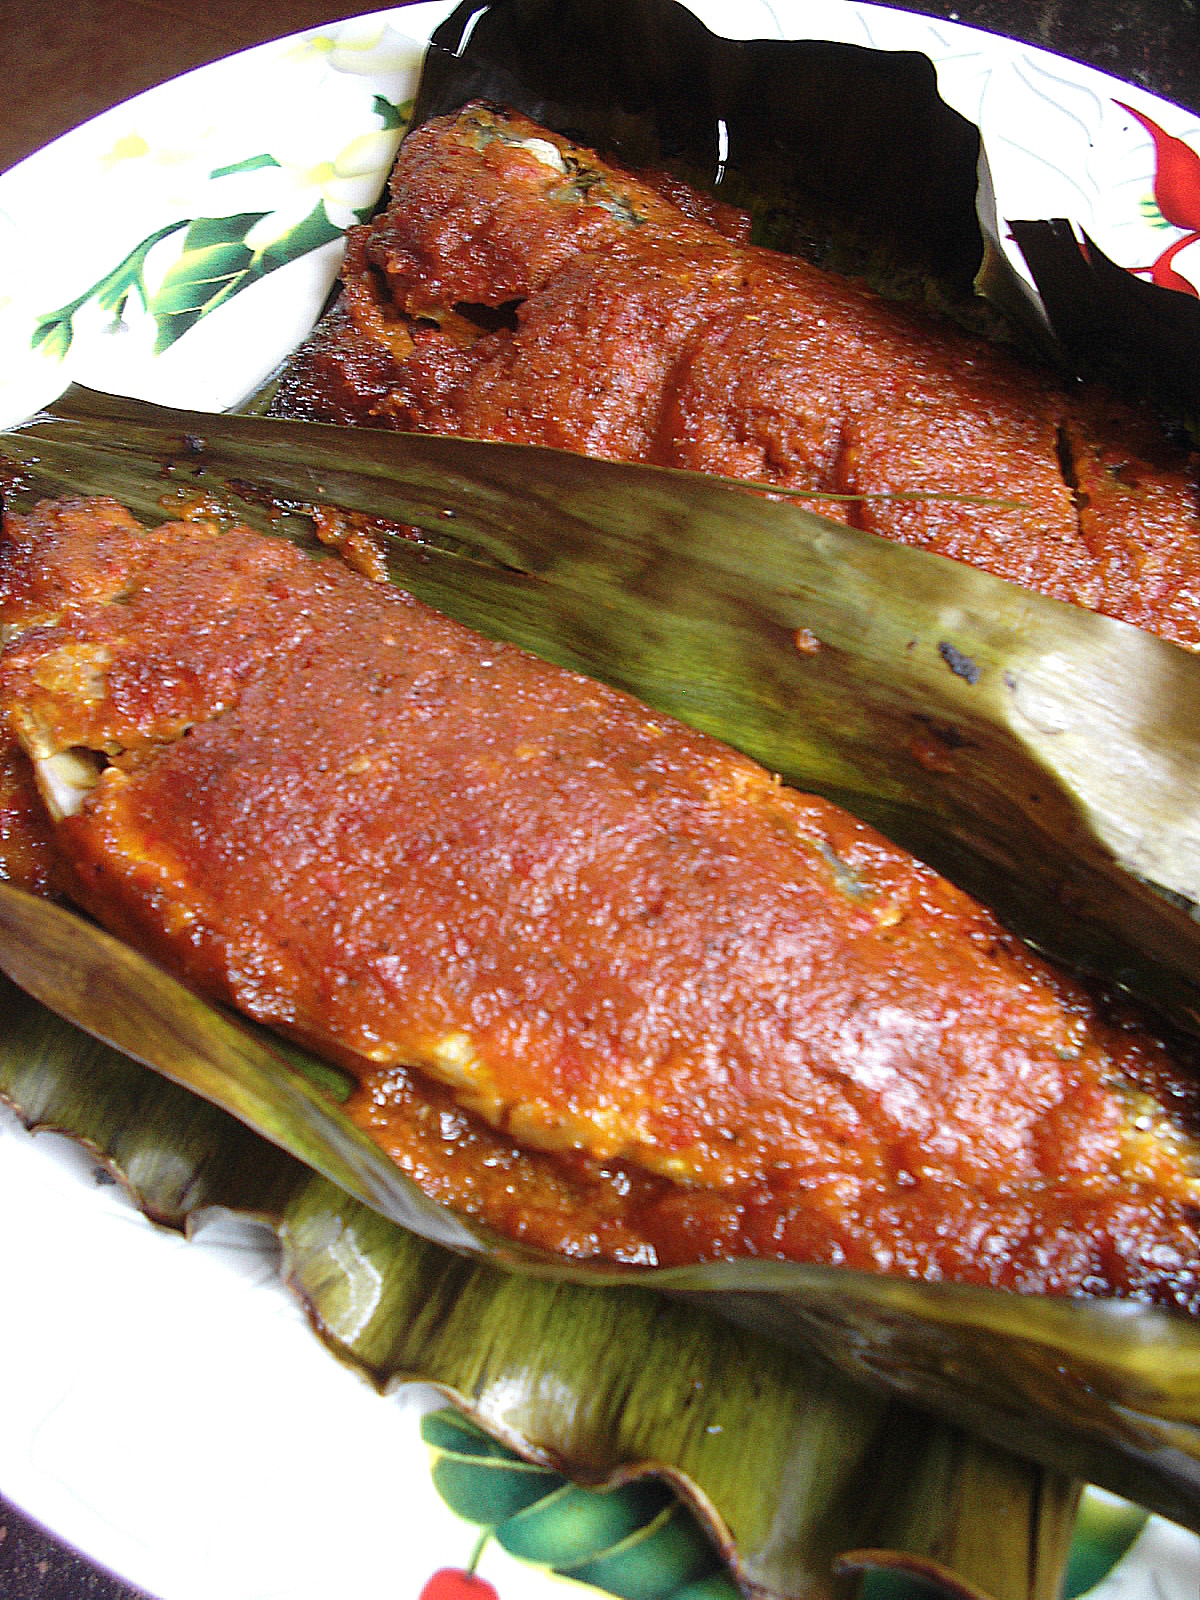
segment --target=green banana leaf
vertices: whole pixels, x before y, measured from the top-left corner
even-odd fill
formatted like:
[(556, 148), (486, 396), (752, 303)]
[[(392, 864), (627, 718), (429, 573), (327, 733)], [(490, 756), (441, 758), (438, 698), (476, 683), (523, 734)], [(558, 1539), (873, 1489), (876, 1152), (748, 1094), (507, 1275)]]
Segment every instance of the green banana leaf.
[[(0, 443), (16, 475), (54, 487), (111, 491), (151, 518), (174, 498), (301, 528), (304, 518), (277, 513), (320, 499), (412, 526), (387, 538), (388, 564), (407, 585), (465, 620), (612, 681), (752, 751), (791, 779), (836, 795), (962, 878), (1053, 947), (1135, 983), (1185, 1020), (1195, 1017), (1197, 929), (1198, 660), (1132, 629), (1037, 597), (958, 565), (886, 544), (737, 486), (530, 449), (161, 411), (75, 392), (52, 414)], [(641, 1273), (569, 1264), (497, 1241), (374, 1169), (341, 1121), (336, 1096), (302, 1095), (277, 1053), (248, 1066), (246, 1044), (178, 1019), (196, 1005), (76, 918), (10, 890), (0, 896), (3, 966), (46, 1004), (224, 1105), (381, 1212), (432, 1239), (554, 1284), (653, 1286), (805, 1354), (816, 1351), (849, 1377), (911, 1401), (1071, 1477), (1096, 1481), (1192, 1526), (1200, 1526), (1200, 1323), (1138, 1305), (1055, 1300), (767, 1262)]]
[[(819, 1356), (734, 1327), (719, 1315), (642, 1288), (529, 1277), (442, 1248), (384, 1218), (220, 1109), (77, 1031), (0, 978), (0, 1097), (19, 1107), (27, 1124), (67, 1132), (99, 1151), (157, 1220), (180, 1227), (219, 1207), (265, 1220), (280, 1239), (284, 1273), (331, 1350), (381, 1389), (413, 1376), (437, 1383), (495, 1437), (520, 1449), (533, 1467), (511, 1474), (503, 1507), (492, 1484), (490, 1519), (512, 1551), (559, 1562), (621, 1594), (618, 1568), (635, 1554), (614, 1523), (653, 1499), (656, 1514), (634, 1543), (649, 1542), (654, 1581), (689, 1575), (712, 1600), (728, 1595), (713, 1575), (718, 1552), (750, 1592), (829, 1600), (839, 1576), (878, 1567), (927, 1577), (960, 1600), (1057, 1600), (1078, 1495), (1075, 1483), (847, 1377)], [(606, 1530), (574, 1520), (575, 1548), (543, 1521), (514, 1515), (558, 1485), (551, 1472), (565, 1464), (581, 1482), (647, 1486), (632, 1509), (627, 1498), (612, 1501)], [(480, 1499), (463, 1462), (469, 1433), (442, 1421), (436, 1442), (452, 1453), (438, 1486), (463, 1515), (473, 1515)], [(646, 1481), (651, 1472), (678, 1490), (708, 1533), (703, 1536)]]

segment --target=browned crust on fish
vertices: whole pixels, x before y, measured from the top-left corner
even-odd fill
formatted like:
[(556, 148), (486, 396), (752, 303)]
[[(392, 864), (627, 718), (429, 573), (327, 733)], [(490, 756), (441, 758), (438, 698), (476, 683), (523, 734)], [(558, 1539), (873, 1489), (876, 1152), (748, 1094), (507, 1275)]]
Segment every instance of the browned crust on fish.
[(1055, 378), (956, 328), (798, 261), (727, 237), (699, 207), (681, 208), (667, 194), (512, 113), (477, 106), (417, 128), (402, 144), (385, 213), (350, 235), (338, 305), (284, 374), (275, 409), (296, 416), (539, 444), (732, 476), (808, 492), (813, 509), (892, 539), (959, 559), (1044, 593), (1132, 622), (1190, 648), (1200, 647), (1200, 509), (1194, 460), (1143, 414), (1097, 393), (1068, 392)]

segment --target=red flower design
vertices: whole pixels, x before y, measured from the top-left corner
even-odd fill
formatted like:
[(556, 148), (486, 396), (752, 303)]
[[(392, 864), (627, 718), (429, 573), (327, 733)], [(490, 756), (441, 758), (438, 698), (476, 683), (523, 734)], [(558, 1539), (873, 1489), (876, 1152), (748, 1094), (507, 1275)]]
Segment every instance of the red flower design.
[(492, 1584), (477, 1574), (476, 1567), (484, 1550), (492, 1535), (492, 1528), (485, 1526), (481, 1531), (465, 1569), (445, 1568), (437, 1570), (427, 1579), (417, 1600), (499, 1600), (498, 1593)]
[(1164, 219), (1173, 226), (1186, 230), (1185, 234), (1159, 255), (1149, 266), (1129, 269), (1137, 275), (1147, 276), (1155, 285), (1199, 297), (1197, 288), (1173, 268), (1173, 259), (1181, 250), (1200, 239), (1200, 155), (1182, 140), (1165, 132), (1154, 120), (1123, 102), (1117, 101), (1117, 105), (1133, 117), (1150, 135), (1154, 143), (1156, 168), (1153, 189), (1155, 201)]
[(1200, 232), (1191, 232), (1176, 241), (1147, 268), (1132, 269), (1141, 274), (1149, 276), (1152, 282), (1161, 287), (1173, 289), (1200, 298), (1200, 293), (1194, 285), (1175, 270), (1172, 264), (1174, 258), (1182, 249), (1200, 239)]
[(445, 1568), (434, 1572), (425, 1583), (420, 1593), (419, 1600), (498, 1600), (497, 1591), (489, 1582), (472, 1572), (464, 1569)]
[(1156, 169), (1153, 190), (1155, 200), (1164, 218), (1174, 226), (1190, 231), (1200, 231), (1200, 155), (1182, 140), (1167, 133), (1150, 118), (1127, 104), (1117, 101), (1118, 105), (1136, 120), (1150, 135), (1155, 147)]

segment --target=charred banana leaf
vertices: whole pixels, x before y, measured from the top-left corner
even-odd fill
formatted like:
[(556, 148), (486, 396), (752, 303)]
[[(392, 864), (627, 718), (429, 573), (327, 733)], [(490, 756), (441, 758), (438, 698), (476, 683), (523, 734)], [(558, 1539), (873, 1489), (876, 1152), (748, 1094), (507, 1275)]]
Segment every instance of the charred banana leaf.
[(1056, 1600), (1078, 1496), (1070, 1478), (1035, 1466), (844, 1376), (818, 1356), (733, 1328), (724, 1318), (644, 1289), (596, 1285), (503, 1272), (484, 1259), (452, 1254), (385, 1219), (216, 1107), (81, 1034), (0, 979), (0, 1095), (18, 1107), (29, 1125), (63, 1130), (90, 1144), (121, 1175), (149, 1216), (178, 1227), (219, 1206), (266, 1220), (282, 1242), (284, 1272), (331, 1349), (381, 1389), (413, 1376), (440, 1384), (489, 1431), (530, 1458), (592, 1482), (629, 1482), (654, 1469), (676, 1487), (748, 1591), (821, 1600), (833, 1593), (835, 1576), (880, 1566), (930, 1578), (961, 1600)]

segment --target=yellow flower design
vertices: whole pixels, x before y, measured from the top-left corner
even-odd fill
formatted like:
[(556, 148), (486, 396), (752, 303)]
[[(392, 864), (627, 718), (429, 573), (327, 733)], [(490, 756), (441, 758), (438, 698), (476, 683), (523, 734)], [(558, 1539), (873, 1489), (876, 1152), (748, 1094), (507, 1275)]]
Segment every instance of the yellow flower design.
[(371, 76), (412, 70), (418, 46), (389, 24), (371, 16), (347, 21), (335, 29), (317, 31), (302, 36), (293, 47), (292, 56), (299, 60), (322, 60), (335, 71), (358, 76)]

